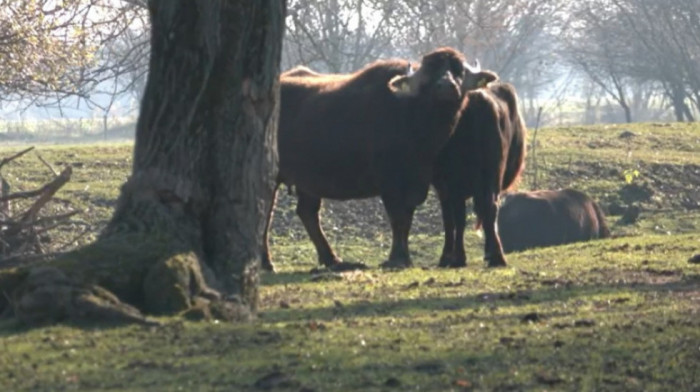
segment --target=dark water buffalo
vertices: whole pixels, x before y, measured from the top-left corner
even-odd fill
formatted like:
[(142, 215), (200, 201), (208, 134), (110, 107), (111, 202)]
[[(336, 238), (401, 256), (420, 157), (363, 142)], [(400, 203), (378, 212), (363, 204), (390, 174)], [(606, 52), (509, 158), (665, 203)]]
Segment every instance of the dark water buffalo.
[(610, 232), (605, 220), (604, 214), (596, 202), (582, 192), (571, 189), (561, 190), (542, 190), (527, 192), (506, 194), (500, 208), (498, 223), (503, 248), (506, 252), (519, 251), (531, 248), (549, 246), (610, 237)]
[(444, 247), (439, 265), (443, 267), (458, 267), (467, 266), (463, 240), (465, 221), (465, 201), (473, 196), (475, 212), (478, 220), (477, 226), (483, 225), (485, 241), (485, 259), (490, 267), (505, 266), (506, 262), (496, 226), (499, 194), (514, 185), (519, 177), (524, 165), (526, 128), (520, 114), (515, 89), (508, 83), (494, 82), (483, 88), (466, 94), (458, 123), (453, 135), (438, 157), (433, 182), (440, 200), (445, 233)]
[[(408, 235), (415, 208), (426, 198), (432, 175), (432, 167), (439, 151), (451, 135), (465, 91), (472, 88), (489, 75), (467, 64), (462, 54), (450, 48), (441, 48), (424, 56), (416, 72), (410, 62), (403, 60), (377, 61), (352, 74), (318, 74), (306, 68), (290, 70), (281, 76), (281, 107), (278, 133), (279, 173), (278, 182), (295, 187), (298, 197), (297, 212), (316, 248), (320, 264), (333, 268), (344, 268), (340, 258), (331, 249), (319, 224), (319, 211), (322, 198), (345, 200), (380, 196), (390, 219), (393, 237), (387, 266), (409, 266)], [(272, 270), (265, 232), (263, 268)]]

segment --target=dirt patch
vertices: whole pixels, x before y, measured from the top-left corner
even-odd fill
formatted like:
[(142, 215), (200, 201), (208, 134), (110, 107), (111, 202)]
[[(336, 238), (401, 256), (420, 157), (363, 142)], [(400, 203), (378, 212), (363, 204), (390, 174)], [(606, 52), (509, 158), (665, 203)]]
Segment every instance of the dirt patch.
[(651, 188), (660, 196), (660, 202), (668, 207), (690, 210), (700, 209), (700, 165), (649, 164), (651, 165), (641, 165), (640, 171)]
[(563, 166), (553, 168), (549, 170), (549, 183), (554, 186), (551, 188), (559, 188), (567, 186), (569, 184), (583, 180), (591, 180), (596, 179), (600, 180), (621, 179), (622, 174), (617, 166), (610, 162), (582, 161), (572, 161)]
[[(379, 197), (367, 199), (342, 201), (330, 200), (324, 200), (321, 212), (321, 224), (324, 231), (336, 240), (341, 240), (345, 237), (356, 237), (374, 240), (378, 238), (385, 238), (390, 244), (391, 232), (383, 205)], [(306, 239), (307, 235), (295, 211), (296, 205), (296, 197), (287, 193), (286, 189), (282, 188), (279, 194), (271, 228), (274, 236), (285, 236), (291, 239)], [(411, 234), (423, 234), (438, 235), (442, 233), (442, 224), (439, 204), (432, 190), (431, 191), (426, 202), (417, 209), (411, 230)]]

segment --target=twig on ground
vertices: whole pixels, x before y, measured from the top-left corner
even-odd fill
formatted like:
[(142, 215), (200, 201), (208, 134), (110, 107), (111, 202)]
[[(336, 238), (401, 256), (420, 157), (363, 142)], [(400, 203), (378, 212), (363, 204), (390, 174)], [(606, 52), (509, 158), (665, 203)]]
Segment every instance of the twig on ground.
[(24, 222), (35, 219), (39, 211), (45, 204), (49, 202), (55, 193), (64, 185), (69, 181), (72, 173), (72, 168), (68, 166), (51, 182), (43, 187), (41, 195), (39, 198), (22, 217), (20, 221)]
[[(53, 196), (70, 180), (73, 167), (69, 166), (59, 173), (37, 152), (36, 157), (55, 175), (52, 180), (38, 189), (29, 191), (10, 193), (10, 184), (2, 178), (0, 193), (0, 268), (5, 268), (37, 260), (47, 260), (46, 255), (48, 243), (41, 240), (47, 238), (45, 234), (58, 227), (72, 223), (70, 219), (83, 211), (72, 211), (60, 213), (50, 216), (41, 216), (41, 212), (47, 204), (55, 200)], [(6, 164), (33, 150), (33, 146), (11, 156), (0, 160), (0, 168)], [(21, 200), (24, 206), (18, 211), (12, 212), (8, 203), (12, 200)], [(75, 237), (71, 242), (58, 244), (63, 250), (89, 233), (87, 228), (83, 233)], [(59, 200), (65, 206), (70, 206), (70, 202), (66, 200)], [(57, 249), (56, 243), (49, 248)]]
[(6, 164), (18, 158), (31, 151), (36, 147), (32, 146), (9, 157), (5, 158), (3, 158), (0, 162), (0, 168), (1, 168)]
[(41, 162), (52, 172), (54, 176), (59, 176), (59, 173), (46, 161), (43, 158), (37, 151), (36, 154), (36, 155)]

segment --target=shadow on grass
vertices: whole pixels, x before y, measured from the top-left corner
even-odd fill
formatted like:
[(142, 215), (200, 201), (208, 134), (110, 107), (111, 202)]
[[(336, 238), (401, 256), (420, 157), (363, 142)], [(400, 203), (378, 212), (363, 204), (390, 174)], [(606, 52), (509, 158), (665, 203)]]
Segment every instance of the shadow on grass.
[(342, 280), (340, 273), (344, 272), (353, 271), (372, 270), (366, 265), (358, 262), (350, 261), (346, 261), (347, 264), (362, 264), (365, 268), (350, 269), (346, 271), (334, 271), (318, 266), (309, 266), (308, 271), (281, 272), (269, 273), (263, 274), (260, 284), (262, 286), (289, 285), (292, 284), (311, 283), (319, 281), (336, 280)]
[[(411, 315), (417, 312), (452, 311), (468, 310), (481, 311), (496, 306), (524, 306), (556, 301), (565, 301), (580, 297), (584, 297), (592, 295), (608, 295), (625, 292), (682, 292), (696, 290), (700, 290), (700, 275), (685, 275), (675, 282), (643, 283), (636, 282), (616, 284), (573, 286), (563, 286), (559, 288), (540, 289), (523, 291), (495, 292), (490, 292), (461, 297), (440, 297), (409, 299), (376, 302), (368, 301), (360, 301), (351, 304), (309, 309), (281, 309), (266, 311), (260, 314), (261, 319), (266, 322), (289, 322), (311, 320), (328, 321), (338, 319), (347, 319), (363, 317), (373, 317)], [(521, 316), (528, 312), (524, 311)]]
[(267, 273), (263, 274), (261, 280), (260, 285), (263, 286), (288, 285), (293, 284), (307, 283), (311, 282), (313, 275), (308, 271), (295, 271), (293, 272), (285, 272)]
[[(129, 323), (108, 321), (75, 321), (67, 320), (55, 322), (49, 322), (42, 324), (29, 326), (21, 322), (14, 317), (0, 321), (0, 338), (31, 332), (44, 327), (65, 326), (79, 329), (86, 332), (93, 331), (104, 331), (134, 325)], [(160, 326), (151, 326), (154, 328), (167, 328), (171, 324), (164, 324)], [(148, 326), (138, 326), (141, 328), (152, 328)]]

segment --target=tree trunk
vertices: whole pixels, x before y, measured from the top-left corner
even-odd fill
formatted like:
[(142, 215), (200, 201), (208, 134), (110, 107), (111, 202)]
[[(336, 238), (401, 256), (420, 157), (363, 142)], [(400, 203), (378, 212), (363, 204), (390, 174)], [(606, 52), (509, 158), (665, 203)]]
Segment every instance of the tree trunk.
[(632, 117), (631, 110), (629, 106), (625, 101), (621, 101), (620, 104), (622, 107), (625, 115), (625, 119), (627, 123), (632, 123)]
[(623, 83), (619, 79), (614, 77), (613, 79), (617, 94), (615, 98), (623, 109), (626, 123), (632, 123), (632, 115), (630, 107), (627, 101)]
[[(54, 275), (66, 275), (71, 298), (91, 296), (90, 285), (97, 285), (138, 309), (154, 313), (174, 313), (220, 297), (210, 286), (224, 291), (243, 309), (255, 310), (262, 239), (267, 209), (270, 205), (277, 167), (276, 136), (279, 90), (278, 77), (286, 1), (231, 1), (149, 0), (152, 33), (149, 75), (137, 125), (132, 174), (122, 188), (112, 220), (95, 244), (56, 261)], [(13, 305), (16, 312), (37, 312), (33, 301), (37, 295), (26, 283), (17, 287)], [(33, 271), (16, 271), (15, 279), (31, 277)], [(8, 274), (0, 280), (13, 281)], [(24, 301), (29, 310), (18, 307)]]
[(674, 112), (675, 117), (677, 122), (682, 122), (684, 121), (684, 117), (683, 104), (674, 96), (670, 98), (673, 106)]
[(683, 106), (683, 112), (688, 123), (689, 122), (694, 122), (695, 120), (689, 105), (686, 104), (684, 99)]
[(689, 122), (693, 122), (694, 118), (688, 106), (685, 101), (686, 97), (685, 87), (681, 85), (675, 85), (671, 87), (666, 89), (667, 94), (670, 98), (674, 111), (675, 117), (678, 122), (688, 121)]

